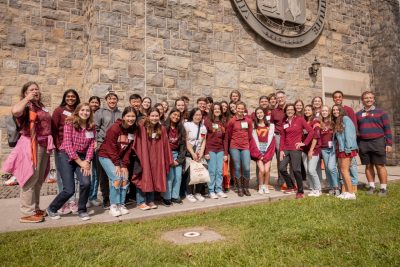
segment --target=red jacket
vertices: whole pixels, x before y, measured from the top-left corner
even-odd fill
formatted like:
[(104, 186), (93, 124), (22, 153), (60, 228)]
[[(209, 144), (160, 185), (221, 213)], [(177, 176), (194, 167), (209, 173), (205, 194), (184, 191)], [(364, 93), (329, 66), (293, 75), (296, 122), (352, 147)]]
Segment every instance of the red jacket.
[(302, 143), (303, 132), (304, 128), (307, 132), (307, 136), (303, 142), (307, 146), (313, 138), (314, 134), (314, 130), (305, 120), (302, 116), (297, 116), (295, 115), (290, 123), (286, 117), (283, 124), (283, 129), (281, 132), (280, 151), (289, 150), (303, 150), (301, 149), (296, 149), (295, 143)]
[[(313, 128), (314, 132), (313, 139), (316, 139), (317, 141), (313, 151), (313, 156), (319, 156), (321, 152), (321, 141), (320, 130), (321, 132), (320, 126), (320, 122), (319, 120), (314, 118), (312, 121), (308, 122), (307, 123)], [(309, 143), (309, 144), (303, 147), (303, 151), (306, 153), (308, 153), (311, 147), (312, 142)], [(305, 131), (303, 131), (303, 139), (304, 141), (307, 137), (308, 133), (305, 133)]]

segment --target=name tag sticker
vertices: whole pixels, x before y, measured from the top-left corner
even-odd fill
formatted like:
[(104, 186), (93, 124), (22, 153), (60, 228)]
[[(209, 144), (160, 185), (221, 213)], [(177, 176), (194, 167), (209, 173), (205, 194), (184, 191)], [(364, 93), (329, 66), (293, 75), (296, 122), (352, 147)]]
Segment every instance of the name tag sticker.
[(67, 116), (71, 116), (71, 112), (64, 110), (63, 113), (63, 115)]
[(367, 115), (368, 114), (364, 112), (363, 114), (362, 112), (362, 117), (366, 117)]
[(271, 116), (267, 115), (269, 116), (266, 116), (266, 118), (269, 122), (271, 118)]
[(212, 126), (213, 129), (218, 129), (219, 127), (219, 125), (215, 123), (213, 123)]
[(285, 129), (287, 129), (289, 126), (289, 124), (284, 124), (283, 127)]
[(332, 141), (328, 141), (328, 147), (331, 148), (333, 147), (333, 142)]
[(49, 110), (47, 108), (43, 107), (42, 106), (42, 110), (45, 112), (49, 112)]
[(156, 133), (152, 133), (152, 139), (154, 139), (158, 136), (157, 135)]
[(241, 122), (241, 128), (243, 129), (247, 129), (248, 127), (248, 123), (246, 122)]
[(88, 138), (94, 138), (94, 134), (93, 131), (86, 131), (85, 135), (87, 139)]
[(128, 133), (128, 140), (134, 140), (134, 134)]

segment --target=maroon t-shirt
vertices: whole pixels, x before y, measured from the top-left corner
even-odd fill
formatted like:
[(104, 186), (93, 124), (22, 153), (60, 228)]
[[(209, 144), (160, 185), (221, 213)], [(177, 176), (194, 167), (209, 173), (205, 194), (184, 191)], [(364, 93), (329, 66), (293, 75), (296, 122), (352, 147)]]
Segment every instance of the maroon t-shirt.
[(250, 118), (246, 116), (245, 116), (241, 119), (239, 119), (235, 116), (228, 122), (227, 127), (228, 139), (230, 143), (229, 148), (247, 150), (249, 150), (250, 145), (250, 141), (252, 137), (252, 122)]
[[(313, 119), (312, 121), (308, 122), (307, 123), (313, 128), (314, 132), (313, 139), (316, 139), (317, 141), (313, 151), (313, 156), (319, 156), (321, 151), (321, 144), (320, 127), (320, 123), (318, 119)], [(303, 149), (304, 152), (307, 153), (309, 152), (312, 144), (312, 140), (309, 144), (304, 146)], [(303, 140), (305, 140), (308, 134), (305, 129), (303, 132)]]
[(170, 127), (168, 137), (169, 142), (171, 150), (174, 151), (178, 150), (179, 145), (178, 134), (178, 130), (175, 128)]
[(219, 152), (224, 151), (225, 156), (226, 155), (228, 154), (227, 147), (227, 142), (225, 142), (226, 133), (226, 129), (224, 124), (221, 122), (212, 122), (207, 118), (204, 123), (204, 124), (207, 129), (207, 137), (205, 150), (205, 154), (208, 154), (208, 152)]
[[(333, 141), (333, 130), (329, 127), (324, 127), (324, 128), (320, 130), (321, 142), (321, 148), (323, 149), (330, 148), (328, 143)], [(333, 143), (331, 143), (331, 144), (333, 148)]]

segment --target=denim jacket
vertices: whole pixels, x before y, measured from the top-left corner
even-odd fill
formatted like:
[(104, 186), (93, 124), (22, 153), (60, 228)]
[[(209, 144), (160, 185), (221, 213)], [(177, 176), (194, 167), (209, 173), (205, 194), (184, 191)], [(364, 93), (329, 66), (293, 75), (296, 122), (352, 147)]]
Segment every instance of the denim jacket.
[(343, 119), (344, 130), (342, 133), (336, 132), (334, 136), (335, 147), (336, 146), (336, 142), (338, 142), (338, 148), (339, 152), (351, 153), (352, 150), (357, 150), (358, 148), (357, 143), (357, 139), (356, 130), (354, 125), (352, 121), (348, 116), (344, 116)]

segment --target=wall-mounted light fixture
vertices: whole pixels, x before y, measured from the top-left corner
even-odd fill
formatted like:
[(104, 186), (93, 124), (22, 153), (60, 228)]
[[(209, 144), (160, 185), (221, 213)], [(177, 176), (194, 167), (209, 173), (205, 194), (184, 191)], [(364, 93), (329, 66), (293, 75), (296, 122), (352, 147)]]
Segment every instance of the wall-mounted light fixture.
[(317, 77), (317, 74), (321, 64), (320, 63), (317, 59), (316, 56), (313, 62), (312, 61), (311, 67), (308, 68), (309, 73), (310, 77), (315, 78)]

